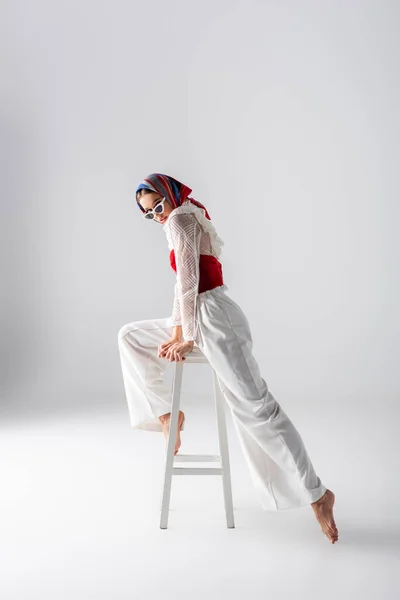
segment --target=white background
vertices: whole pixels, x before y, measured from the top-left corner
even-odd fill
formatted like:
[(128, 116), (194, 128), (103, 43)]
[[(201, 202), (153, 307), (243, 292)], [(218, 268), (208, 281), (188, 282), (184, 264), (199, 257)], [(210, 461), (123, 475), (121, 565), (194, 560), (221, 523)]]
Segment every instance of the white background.
[(157, 225), (142, 221), (133, 193), (142, 178), (153, 171), (168, 173), (192, 187), (192, 196), (205, 204), (225, 245), (221, 259), (230, 293), (246, 312), (252, 326), (256, 355), (271, 387), (288, 399), (297, 390), (338, 405), (361, 401), (393, 402), (398, 396), (397, 358), (399, 353), (398, 204), (399, 119), (398, 2), (145, 2), (35, 1), (3, 2), (1, 29), (2, 104), (1, 121), (4, 174), (2, 199), (5, 254), (3, 336), (6, 400), (28, 403), (27, 390), (37, 390), (36, 402), (54, 404), (65, 390), (73, 403), (75, 392), (85, 390), (86, 403), (123, 401), (116, 332), (125, 322), (171, 315), (174, 275), (170, 267), (164, 233)]
[[(253, 331), (254, 353), (271, 391), (300, 428), (323, 481), (340, 491), (342, 504), (357, 514), (361, 499), (369, 517), (386, 516), (391, 525), (398, 519), (398, 451), (396, 423), (399, 416), (399, 208), (399, 2), (386, 0), (182, 1), (2, 0), (0, 21), (2, 209), (2, 419), (9, 424), (41, 416), (84, 410), (89, 423), (102, 411), (118, 407), (125, 434), (131, 439), (117, 345), (118, 330), (128, 322), (171, 315), (175, 275), (170, 266), (165, 236), (160, 226), (143, 221), (133, 193), (143, 177), (152, 172), (168, 173), (193, 189), (192, 196), (206, 206), (225, 245), (221, 259), (229, 295), (244, 309)], [(395, 598), (376, 581), (368, 588), (385, 600)], [(198, 389), (200, 371), (185, 383), (187, 394)], [(139, 434), (142, 447), (153, 445), (155, 438)], [(398, 537), (386, 544), (398, 550)], [(379, 533), (373, 542), (388, 539)]]

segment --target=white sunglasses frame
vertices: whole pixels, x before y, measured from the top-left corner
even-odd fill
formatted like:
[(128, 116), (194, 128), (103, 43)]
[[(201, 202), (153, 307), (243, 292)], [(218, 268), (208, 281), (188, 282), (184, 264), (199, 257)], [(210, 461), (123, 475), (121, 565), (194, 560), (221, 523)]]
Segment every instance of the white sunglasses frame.
[[(143, 216), (144, 219), (149, 220), (155, 220), (155, 215), (162, 215), (164, 212), (164, 204), (167, 199), (166, 197), (163, 197), (157, 204), (154, 208), (150, 209), (149, 208)], [(156, 214), (155, 209), (162, 204), (162, 212), (157, 212)], [(151, 217), (147, 216), (150, 214), (154, 215)]]

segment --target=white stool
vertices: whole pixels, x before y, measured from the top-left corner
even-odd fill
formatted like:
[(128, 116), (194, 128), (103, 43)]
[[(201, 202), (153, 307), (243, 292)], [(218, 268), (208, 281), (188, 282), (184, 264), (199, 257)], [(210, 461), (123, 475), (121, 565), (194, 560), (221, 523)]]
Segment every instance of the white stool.
[[(222, 479), (227, 527), (235, 528), (234, 520), (229, 457), (224, 396), (220, 387), (217, 374), (213, 368), (213, 384), (218, 432), (219, 449), (220, 455), (197, 455), (174, 454), (180, 404), (180, 399), (183, 370), (183, 365), (191, 363), (210, 363), (198, 346), (194, 345), (193, 351), (186, 355), (186, 360), (179, 362), (175, 362), (175, 368), (173, 380), (173, 390), (169, 432), (168, 436), (165, 467), (164, 484), (161, 505), (160, 529), (167, 529), (172, 479), (172, 475), (221, 475)], [(219, 467), (184, 467), (174, 466), (179, 462), (219, 462)]]

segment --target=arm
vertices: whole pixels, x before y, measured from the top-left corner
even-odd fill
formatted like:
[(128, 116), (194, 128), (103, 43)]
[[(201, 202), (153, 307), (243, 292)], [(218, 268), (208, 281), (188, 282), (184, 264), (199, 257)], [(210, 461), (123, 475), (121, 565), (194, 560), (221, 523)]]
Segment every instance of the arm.
[(181, 313), (180, 308), (179, 291), (178, 286), (178, 282), (176, 282), (174, 288), (174, 296), (172, 314), (172, 320), (173, 326), (182, 325)]
[(182, 336), (182, 323), (179, 298), (178, 284), (176, 281), (174, 289), (174, 299), (173, 304), (172, 315), (173, 333), (172, 337), (181, 342)]
[(200, 242), (201, 230), (200, 226), (195, 216), (190, 213), (182, 213), (174, 216), (170, 216), (170, 227), (172, 243), (174, 248), (177, 272), (177, 282), (176, 282), (182, 321), (182, 331), (184, 341), (192, 341), (196, 339), (197, 335), (196, 302), (198, 293), (199, 277)]
[(173, 327), (173, 333), (172, 337), (178, 341), (182, 341), (182, 326), (180, 325)]

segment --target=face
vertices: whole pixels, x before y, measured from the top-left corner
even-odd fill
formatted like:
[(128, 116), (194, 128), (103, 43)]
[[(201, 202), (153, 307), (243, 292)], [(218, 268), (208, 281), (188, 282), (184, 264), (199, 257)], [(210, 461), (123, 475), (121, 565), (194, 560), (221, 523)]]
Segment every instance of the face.
[[(163, 196), (155, 192), (151, 192), (144, 195), (139, 198), (139, 202), (145, 211), (149, 209), (153, 208), (162, 200)], [(168, 216), (173, 210), (167, 199), (164, 203), (164, 211), (160, 214), (154, 213), (154, 220), (164, 224), (168, 218)]]

